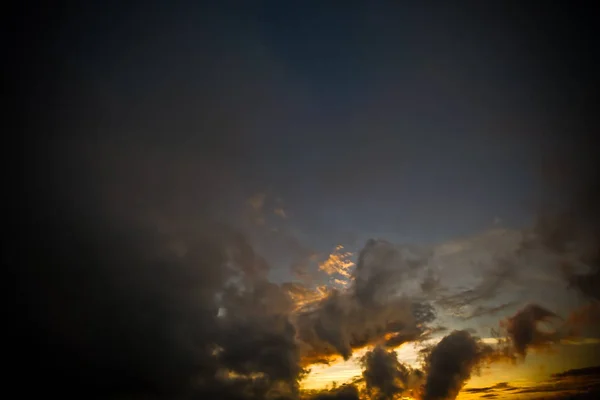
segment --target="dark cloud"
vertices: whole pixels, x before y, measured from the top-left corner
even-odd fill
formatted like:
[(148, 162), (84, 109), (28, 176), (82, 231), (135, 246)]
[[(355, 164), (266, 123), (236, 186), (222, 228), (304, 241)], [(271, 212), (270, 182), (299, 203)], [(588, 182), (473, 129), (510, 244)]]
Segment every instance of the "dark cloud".
[(438, 288), (440, 287), (440, 280), (439, 278), (435, 276), (435, 274), (432, 269), (429, 269), (425, 277), (421, 283), (421, 290), (426, 293), (428, 293), (432, 292)]
[(365, 305), (386, 303), (391, 297), (395, 297), (398, 293), (402, 280), (410, 275), (411, 271), (426, 264), (430, 254), (410, 248), (400, 248), (384, 240), (375, 240), (371, 239), (365, 245), (358, 257), (358, 261), (354, 273), (354, 285), (356, 297)]
[(552, 375), (553, 378), (561, 379), (563, 378), (574, 377), (597, 376), (600, 380), (600, 366), (593, 366), (591, 367), (582, 368), (576, 369), (572, 369), (558, 373)]
[[(555, 399), (559, 400), (568, 399), (592, 399), (600, 393), (600, 368), (596, 366), (592, 367), (568, 370), (560, 373), (552, 374), (549, 380), (543, 381), (531, 386), (519, 387), (512, 386), (507, 382), (502, 382), (488, 387), (464, 389), (464, 392), (472, 394), (481, 394), (481, 398), (486, 398), (505, 397), (509, 395), (517, 395), (524, 394), (535, 399)], [(535, 395), (539, 393), (539, 397), (531, 397)]]
[[(576, 105), (570, 101), (561, 115), (556, 115), (558, 126), (569, 126), (569, 132), (554, 142), (554, 146), (548, 146), (546, 161), (542, 166), (542, 176), (545, 184), (541, 209), (535, 227), (539, 242), (548, 250), (560, 255), (564, 258), (564, 274), (567, 281), (585, 295), (598, 300), (600, 291), (600, 172), (600, 166), (595, 147), (597, 117), (589, 97), (585, 92), (572, 93), (581, 102)], [(577, 270), (577, 266), (586, 266), (587, 271)]]
[(351, 384), (343, 385), (341, 387), (329, 390), (326, 390), (313, 396), (309, 397), (310, 400), (359, 400), (359, 392), (356, 386)]
[(493, 387), (497, 389), (508, 390), (514, 388), (507, 382), (500, 382), (493, 386)]
[(465, 392), (470, 393), (485, 393), (497, 391), (497, 390), (502, 391), (511, 391), (516, 389), (517, 388), (511, 386), (508, 382), (501, 382), (491, 386), (479, 388), (469, 388), (464, 390)]
[(560, 373), (552, 374), (551, 379), (544, 384), (537, 388), (534, 387), (530, 389), (534, 391), (537, 389), (541, 391), (559, 391), (564, 393), (558, 398), (562, 399), (564, 398), (587, 399), (596, 398), (600, 393), (600, 366), (592, 366), (583, 368), (566, 370)]
[[(2, 254), (14, 282), (15, 297), (13, 343), (22, 350), (13, 363), (13, 383), (26, 381), (34, 364), (46, 372), (36, 379), (48, 392), (59, 393), (64, 397), (111, 398), (122, 396), (177, 399), (198, 396), (232, 399), (298, 398), (299, 383), (305, 373), (303, 364), (338, 353), (348, 358), (354, 349), (383, 339), (387, 333), (395, 335), (389, 340), (414, 340), (434, 316), (430, 306), (397, 296), (386, 277), (397, 276), (394, 285), (402, 282), (393, 269), (415, 268), (406, 263), (390, 264), (388, 256), (379, 256), (380, 247), (367, 246), (363, 253), (361, 281), (347, 293), (310, 292), (298, 284), (276, 285), (266, 280), (270, 265), (254, 250), (247, 237), (219, 220), (220, 215), (227, 215), (226, 193), (218, 190), (204, 172), (210, 166), (187, 159), (185, 149), (161, 148), (150, 142), (138, 147), (109, 138), (88, 142), (67, 140), (50, 156), (63, 159), (47, 170), (38, 170), (32, 188), (38, 197), (29, 213), (10, 227), (29, 234), (12, 238), (10, 250)], [(310, 311), (295, 315), (297, 304), (293, 294), (308, 300), (314, 294)], [(351, 388), (334, 395), (352, 398)], [(58, 184), (45, 186), (44, 179)], [(199, 191), (187, 190), (198, 185)]]
[[(383, 175), (399, 177), (388, 165), (397, 162), (401, 142), (394, 134), (379, 140), (365, 140), (377, 120), (385, 120), (383, 131), (396, 131), (397, 91), (403, 104), (414, 104), (410, 90), (391, 91), (385, 77), (367, 102), (367, 111), (345, 121), (333, 119), (312, 123), (321, 112), (320, 105), (307, 107), (304, 78), (297, 85), (264, 46), (252, 40), (253, 27), (236, 28), (242, 21), (208, 9), (190, 13), (154, 5), (135, 6), (123, 12), (90, 6), (68, 13), (63, 6), (50, 24), (35, 14), (16, 36), (37, 38), (17, 47), (26, 60), (16, 98), (25, 105), (24, 129), (15, 132), (22, 147), (5, 146), (7, 155), (21, 156), (17, 163), (6, 162), (4, 171), (18, 171), (17, 188), (7, 185), (2, 262), (14, 301), (9, 304), (9, 370), (6, 381), (25, 394), (37, 389), (66, 398), (120, 398), (185, 399), (190, 398), (253, 399), (296, 398), (306, 361), (338, 354), (348, 359), (355, 348), (377, 343), (390, 346), (421, 338), (435, 316), (429, 304), (401, 296), (402, 282), (427, 263), (429, 255), (398, 249), (383, 240), (369, 241), (361, 252), (349, 292), (312, 293), (291, 285), (277, 285), (267, 281), (270, 266), (251, 244), (253, 240), (230, 226), (240, 217), (231, 205), (267, 181), (287, 182), (290, 176), (309, 176), (291, 193), (325, 192), (336, 199), (359, 187), (383, 186)], [(573, 160), (589, 159), (586, 168), (569, 174), (567, 193), (574, 193), (573, 207), (538, 227), (544, 245), (558, 252), (569, 252), (569, 242), (583, 243), (580, 259), (593, 266), (597, 261), (597, 191), (591, 185), (596, 157), (581, 157), (578, 150)], [(452, 333), (428, 355), (427, 395), (458, 390), (479, 358), (471, 354), (471, 338), (467, 333)], [(265, 229), (258, 238), (292, 255), (294, 270), (304, 274), (302, 264), (313, 252), (283, 228), (279, 234)], [(512, 272), (509, 268), (481, 286), (464, 293), (458, 303), (471, 303), (493, 296)], [(524, 349), (538, 342), (529, 321), (514, 317), (508, 328), (512, 339)], [(584, 276), (565, 269), (570, 283), (594, 297), (597, 271)], [(358, 398), (355, 386), (347, 386), (321, 395), (325, 398)], [(298, 315), (292, 291), (311, 304)], [(340, 144), (350, 148), (344, 158), (334, 155)], [(341, 132), (317, 143), (315, 138), (330, 131)], [(422, 290), (433, 290), (436, 280), (423, 282)], [(448, 362), (444, 356), (455, 348), (462, 350)], [(437, 93), (426, 88), (425, 99)], [(419, 106), (416, 114), (431, 115)], [(379, 91), (393, 94), (378, 98)]]
[[(600, 390), (596, 389), (591, 389), (589, 390), (585, 390), (578, 393), (573, 393), (571, 392), (554, 395), (551, 399), (560, 400), (593, 400), (597, 399), (600, 395)], [(541, 397), (540, 400), (544, 398), (545, 397)]]
[(423, 400), (441, 400), (454, 399), (471, 376), (472, 372), (491, 354), (492, 350), (489, 346), (485, 345), (476, 337), (471, 336), (467, 331), (455, 331), (442, 339), (434, 348), (429, 350), (424, 359), (426, 379), (423, 389)]
[(217, 358), (220, 367), (242, 375), (263, 374), (272, 382), (285, 383), (292, 393), (296, 393), (298, 380), (304, 371), (300, 366), (300, 355), (295, 340), (296, 332), (288, 317), (291, 303), (282, 290), (276, 285), (267, 282), (261, 283), (248, 294), (235, 295), (236, 299), (232, 302), (224, 300), (223, 304), (224, 316), (218, 321), (222, 330), (216, 343), (219, 347)]
[(371, 351), (366, 353), (361, 359), (361, 364), (363, 368), (363, 376), (367, 390), (370, 394), (371, 398), (382, 400), (393, 399), (397, 395), (417, 387), (424, 375), (418, 370), (413, 370), (400, 362), (395, 351), (388, 351), (381, 347), (377, 346)]
[(541, 346), (556, 342), (560, 337), (556, 331), (543, 331), (538, 324), (541, 322), (548, 321), (559, 318), (556, 314), (538, 305), (530, 304), (512, 316), (501, 322), (501, 326), (505, 328), (511, 344), (515, 352), (522, 357), (526, 355), (528, 348), (532, 347)]
[(312, 353), (329, 355), (338, 354), (347, 359), (351, 356), (353, 349), (382, 341), (387, 337), (393, 341), (402, 338), (416, 338), (423, 332), (425, 324), (436, 318), (430, 304), (417, 302), (401, 296), (399, 290), (402, 278), (414, 265), (407, 262), (396, 248), (387, 242), (370, 240), (360, 253), (357, 265), (352, 275), (353, 285), (345, 292), (334, 291), (319, 303), (311, 310), (299, 315), (297, 321), (300, 339), (310, 347)]
[[(276, 387), (282, 386), (292, 395), (297, 389), (297, 382), (302, 373), (295, 341), (295, 330), (288, 320), (286, 302), (291, 303), (279, 288), (262, 280), (253, 267), (257, 256), (241, 244), (239, 237), (228, 241), (229, 234), (216, 232), (214, 226), (208, 231), (199, 231), (194, 240), (173, 237), (135, 226), (121, 226), (113, 221), (87, 220), (45, 220), (45, 225), (32, 230), (23, 248), (14, 248), (11, 254), (19, 262), (9, 265), (15, 275), (21, 308), (14, 310), (16, 314), (14, 343), (22, 348), (14, 369), (15, 379), (29, 378), (32, 364), (44, 371), (35, 379), (50, 392), (59, 393), (64, 397), (111, 398), (121, 395), (149, 396), (153, 398), (183, 398), (195, 393), (228, 393), (233, 398), (244, 398), (246, 392), (259, 391), (263, 399)], [(174, 238), (183, 242), (187, 249), (184, 256), (174, 252), (169, 245)], [(227, 289), (229, 280), (240, 275), (244, 276), (238, 289)], [(227, 310), (224, 317), (217, 317), (220, 308)], [(228, 377), (231, 372), (242, 377)]]
[(577, 274), (572, 272), (568, 266), (565, 266), (564, 272), (569, 285), (576, 288), (581, 291), (581, 293), (598, 301), (600, 300), (598, 293), (600, 292), (600, 272), (597, 271), (586, 274)]
[(545, 381), (535, 386), (525, 387), (512, 393), (517, 394), (525, 394), (531, 397), (540, 394), (540, 398), (565, 399), (588, 399), (597, 398), (597, 395), (600, 394), (600, 381), (597, 376), (583, 376), (579, 377), (571, 377), (560, 379), (553, 379)]
[[(131, 98), (112, 92), (111, 84), (93, 86), (89, 92), (78, 92), (89, 85), (88, 77), (76, 76), (65, 84), (65, 100), (73, 104), (73, 115), (57, 115), (50, 128), (62, 133), (33, 142), (27, 156), (28, 168), (22, 175), (28, 190), (12, 201), (24, 202), (6, 224), (14, 233), (2, 258), (8, 274), (12, 278), (15, 303), (10, 305), (13, 319), (12, 343), (19, 351), (12, 360), (11, 382), (26, 389), (28, 380), (35, 379), (43, 390), (69, 398), (114, 398), (124, 396), (173, 399), (203, 396), (208, 398), (257, 399), (295, 396), (302, 373), (295, 329), (289, 318), (292, 302), (278, 286), (265, 281), (270, 268), (264, 258), (255, 252), (247, 237), (231, 227), (231, 200), (237, 196), (234, 172), (245, 160), (238, 147), (243, 141), (232, 121), (245, 112), (236, 105), (226, 102), (215, 87), (210, 96), (201, 88), (188, 86), (173, 74), (161, 82), (153, 81)], [(221, 104), (218, 112), (202, 106)], [(172, 104), (174, 98), (186, 104), (179, 108)], [(177, 140), (169, 139), (174, 131), (179, 135)], [(140, 63), (144, 57), (132, 55)], [(209, 130), (210, 135), (197, 134)]]

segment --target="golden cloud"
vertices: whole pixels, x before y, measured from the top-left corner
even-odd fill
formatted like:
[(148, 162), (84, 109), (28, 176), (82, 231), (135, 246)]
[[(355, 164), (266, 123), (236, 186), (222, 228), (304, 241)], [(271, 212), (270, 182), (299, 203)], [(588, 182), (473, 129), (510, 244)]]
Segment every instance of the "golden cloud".
[(342, 245), (338, 245), (325, 261), (321, 262), (319, 265), (319, 269), (329, 275), (338, 274), (346, 278), (350, 278), (351, 274), (350, 269), (355, 265), (354, 262), (349, 259), (353, 254), (350, 252), (343, 252), (344, 248)]

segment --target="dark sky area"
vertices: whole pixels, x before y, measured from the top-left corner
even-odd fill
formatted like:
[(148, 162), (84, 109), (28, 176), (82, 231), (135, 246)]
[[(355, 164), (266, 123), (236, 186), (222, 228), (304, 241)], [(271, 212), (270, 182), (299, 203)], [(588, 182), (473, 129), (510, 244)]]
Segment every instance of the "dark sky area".
[[(17, 356), (15, 382), (38, 375), (49, 396), (116, 398), (295, 398), (306, 354), (345, 354), (346, 349), (377, 343), (372, 328), (336, 335), (327, 329), (352, 330), (358, 320), (371, 327), (368, 318), (389, 323), (405, 305), (371, 303), (394, 284), (394, 273), (363, 254), (382, 251), (370, 238), (406, 245), (431, 246), (496, 228), (518, 231), (540, 225), (540, 218), (567, 209), (569, 221), (560, 220), (547, 247), (573, 239), (597, 247), (597, 107), (598, 50), (593, 12), (572, 2), (497, 1), (493, 2), (314, 1), (90, 2), (12, 5), (3, 19), (7, 113), (3, 158), (7, 189), (4, 263), (15, 283), (17, 302), (9, 306), (15, 316)], [(296, 316), (282, 289), (310, 274), (309, 286), (329, 277), (317, 277), (318, 266), (337, 245), (343, 245), (356, 265), (347, 298), (326, 297), (314, 317)], [(468, 333), (445, 337), (446, 347), (458, 343), (473, 353), (468, 366), (489, 358)], [(597, 272), (590, 287), (573, 275), (567, 280), (597, 301)], [(436, 387), (436, 371), (430, 370), (427, 391), (457, 394), (461, 387)], [(222, 366), (236, 376), (217, 378)], [(428, 369), (440, 365), (434, 349)], [(468, 382), (470, 369), (454, 382)], [(388, 398), (400, 393), (387, 387)], [(595, 257), (583, 260), (595, 267)], [(329, 396), (357, 395), (351, 391)], [(215, 315), (227, 308), (227, 317)]]

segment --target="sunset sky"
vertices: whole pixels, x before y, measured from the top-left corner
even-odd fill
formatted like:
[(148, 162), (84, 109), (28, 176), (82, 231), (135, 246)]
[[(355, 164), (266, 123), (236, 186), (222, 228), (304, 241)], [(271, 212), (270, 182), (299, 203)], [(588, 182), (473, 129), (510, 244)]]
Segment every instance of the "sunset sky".
[(20, 118), (17, 148), (8, 146), (5, 169), (19, 188), (10, 191), (6, 232), (10, 233), (3, 256), (16, 298), (11, 310), (15, 355), (9, 380), (22, 392), (90, 399), (386, 400), (520, 399), (590, 399), (600, 395), (600, 206), (596, 133), (598, 48), (593, 41), (593, 13), (581, 8), (514, 1), (490, 2), (317, 1), (127, 2), (90, 2), (11, 8), (9, 69)]

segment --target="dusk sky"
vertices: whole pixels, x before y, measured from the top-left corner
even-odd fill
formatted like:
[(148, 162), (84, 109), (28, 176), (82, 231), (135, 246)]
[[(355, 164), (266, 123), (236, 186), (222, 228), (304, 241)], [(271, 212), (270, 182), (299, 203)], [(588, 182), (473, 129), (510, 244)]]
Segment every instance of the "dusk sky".
[(17, 187), (9, 194), (4, 257), (16, 300), (11, 304), (14, 358), (8, 380), (17, 384), (21, 393), (96, 399), (286, 399), (441, 400), (490, 398), (539, 399), (591, 399), (600, 396), (600, 207), (597, 149), (597, 58), (593, 12), (566, 2), (554, 5), (523, 1), (455, 2), (351, 1), (91, 2), (22, 6), (7, 23), (9, 89), (17, 109), (18, 145), (7, 147), (4, 170)]

